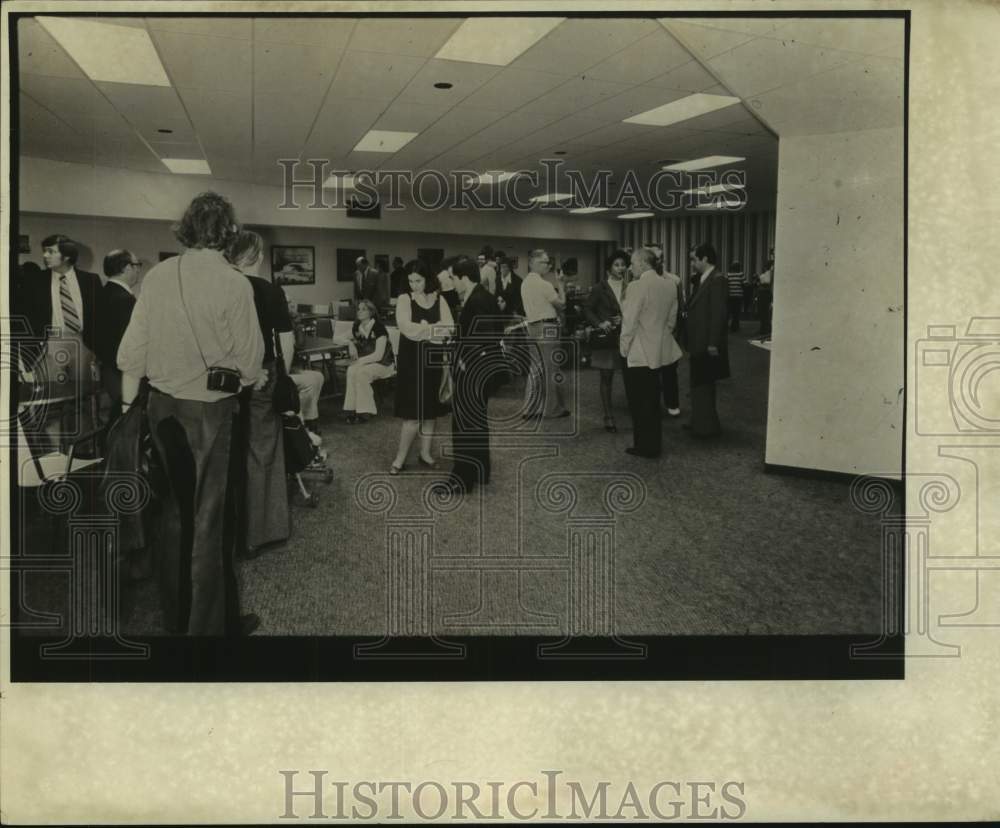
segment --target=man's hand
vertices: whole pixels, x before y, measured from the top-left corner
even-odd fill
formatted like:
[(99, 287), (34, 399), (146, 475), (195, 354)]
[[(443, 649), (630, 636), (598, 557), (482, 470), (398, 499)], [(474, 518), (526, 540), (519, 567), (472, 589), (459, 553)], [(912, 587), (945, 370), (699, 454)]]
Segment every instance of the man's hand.
[(257, 380), (253, 385), (254, 390), (261, 390), (267, 383), (269, 379), (269, 373), (267, 369), (262, 368)]

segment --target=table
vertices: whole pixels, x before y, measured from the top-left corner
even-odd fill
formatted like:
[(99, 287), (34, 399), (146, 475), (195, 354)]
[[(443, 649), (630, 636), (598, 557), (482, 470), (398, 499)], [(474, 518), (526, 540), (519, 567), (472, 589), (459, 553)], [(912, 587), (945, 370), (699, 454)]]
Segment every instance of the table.
[(313, 337), (307, 337), (301, 346), (296, 348), (296, 359), (304, 358), (305, 366), (310, 367), (312, 363), (311, 356), (321, 356), (323, 364), (323, 372), (332, 386), (331, 393), (321, 395), (321, 400), (341, 395), (337, 387), (336, 371), (331, 369), (337, 356), (346, 356), (348, 352), (347, 344), (339, 340)]

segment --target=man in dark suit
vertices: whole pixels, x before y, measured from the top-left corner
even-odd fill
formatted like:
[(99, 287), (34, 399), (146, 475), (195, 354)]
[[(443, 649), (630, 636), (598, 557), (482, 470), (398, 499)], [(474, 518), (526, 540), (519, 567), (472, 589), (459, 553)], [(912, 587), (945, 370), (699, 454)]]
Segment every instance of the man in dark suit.
[(491, 462), (489, 444), (488, 399), (495, 387), (497, 376), (505, 367), (499, 348), (499, 338), (502, 331), (502, 319), (496, 299), (481, 283), (477, 262), (463, 257), (452, 268), (457, 288), (465, 299), (458, 321), (458, 340), (453, 359), (454, 394), (453, 401), (453, 449), (455, 457), (452, 473), (454, 479), (450, 485), (453, 491), (471, 493), (477, 483), (489, 484), (491, 474)]
[(121, 413), (121, 388), (122, 376), (117, 367), (117, 354), (119, 345), (131, 318), (136, 301), (134, 292), (141, 278), (142, 262), (129, 250), (114, 250), (104, 258), (104, 272), (108, 280), (103, 289), (103, 315), (96, 341), (97, 353), (102, 365), (102, 384), (110, 399), (109, 420), (113, 422)]
[(360, 277), (360, 298), (374, 302), (379, 311), (389, 304), (390, 293), (389, 284), (389, 275), (371, 267), (366, 259), (362, 257), (357, 260), (358, 270)]
[(403, 266), (403, 258), (396, 256), (393, 260), (393, 270), (390, 275), (390, 298), (394, 299), (408, 290), (407, 272)]
[(688, 304), (687, 327), (687, 343), (690, 356), (692, 413), (691, 422), (683, 427), (697, 437), (715, 437), (722, 433), (716, 407), (716, 381), (730, 376), (728, 353), (727, 309), (728, 283), (726, 277), (716, 269), (718, 255), (711, 244), (700, 244), (691, 253), (691, 267), (700, 278)]

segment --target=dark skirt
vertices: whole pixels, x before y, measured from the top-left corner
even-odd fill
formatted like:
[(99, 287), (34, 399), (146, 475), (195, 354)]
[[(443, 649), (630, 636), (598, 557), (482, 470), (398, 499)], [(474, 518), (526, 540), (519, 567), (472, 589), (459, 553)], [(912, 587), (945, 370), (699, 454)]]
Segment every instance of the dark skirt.
[(439, 402), (439, 393), (442, 377), (442, 361), (445, 351), (442, 345), (426, 341), (416, 342), (400, 335), (399, 352), (396, 359), (395, 402), (394, 413), (397, 418), (408, 420), (429, 420), (444, 415), (450, 407)]

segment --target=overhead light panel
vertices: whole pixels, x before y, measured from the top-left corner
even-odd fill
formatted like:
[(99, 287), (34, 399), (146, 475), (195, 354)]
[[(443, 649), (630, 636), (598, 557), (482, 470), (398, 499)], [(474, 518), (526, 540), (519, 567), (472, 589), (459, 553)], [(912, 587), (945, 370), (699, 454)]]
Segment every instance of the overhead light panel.
[(498, 171), (485, 173), (472, 177), (476, 184), (498, 184), (513, 178), (520, 174), (516, 172), (508, 172)]
[(408, 143), (420, 133), (410, 132), (379, 130), (370, 130), (358, 143), (354, 148), (354, 151), (368, 152), (395, 153)]
[(41, 16), (34, 18), (62, 47), (92, 81), (163, 87), (170, 87), (171, 84), (147, 31), (143, 28), (102, 23), (84, 19)]
[(518, 18), (515, 25), (507, 18), (476, 17), (466, 19), (436, 54), (434, 58), (499, 66), (506, 66), (536, 43), (566, 19), (561, 17)]
[(739, 97), (708, 94), (704, 93), (697, 93), (663, 105), (623, 120), (623, 123), (629, 123), (654, 126), (666, 126), (682, 122), (741, 102)]
[(573, 194), (555, 193), (551, 193), (532, 197), (532, 198), (528, 200), (537, 204), (546, 204), (565, 200), (573, 198)]
[(682, 162), (673, 163), (663, 167), (662, 169), (670, 171), (694, 171), (746, 161), (746, 157), (720, 156), (716, 155)]
[(574, 214), (593, 214), (607, 211), (611, 208), (601, 207), (584, 207), (569, 210), (568, 212)]
[(170, 159), (164, 158), (160, 161), (173, 173), (180, 174), (207, 175), (212, 175), (209, 165), (207, 161), (200, 159)]
[(731, 192), (744, 189), (745, 185), (741, 183), (723, 183), (704, 187), (684, 190), (684, 194), (697, 195), (712, 195)]
[(634, 212), (617, 215), (617, 218), (629, 220), (653, 217), (655, 214), (652, 212)]

